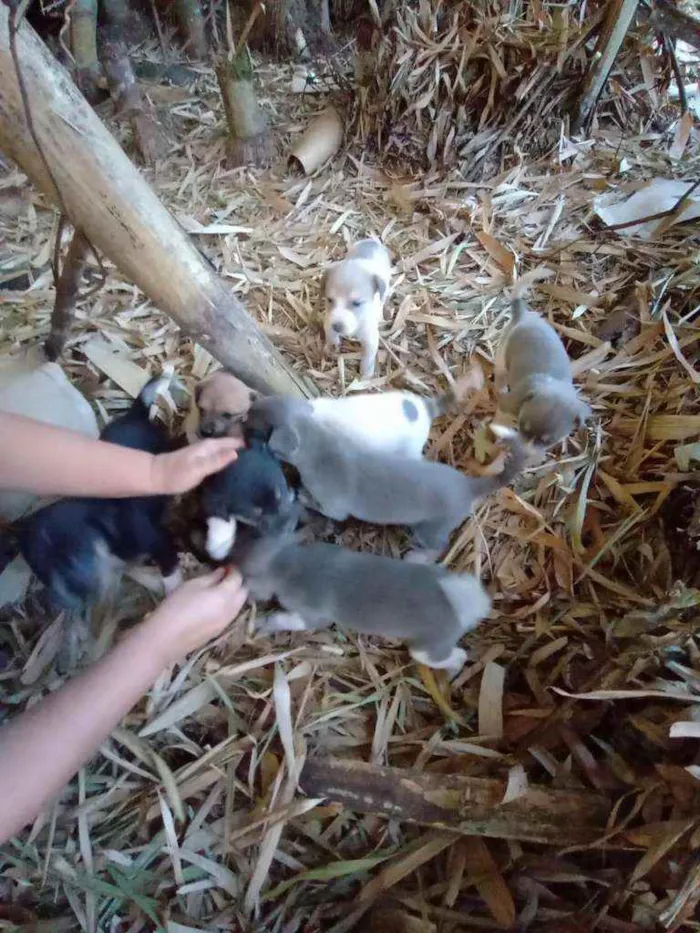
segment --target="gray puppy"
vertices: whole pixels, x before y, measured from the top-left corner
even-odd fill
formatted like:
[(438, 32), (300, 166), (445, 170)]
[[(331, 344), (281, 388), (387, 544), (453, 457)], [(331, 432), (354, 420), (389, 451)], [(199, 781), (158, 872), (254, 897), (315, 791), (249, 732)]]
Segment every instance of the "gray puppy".
[(272, 429), (269, 441), (270, 449), (298, 470), (303, 488), (299, 498), (303, 504), (339, 522), (351, 517), (378, 524), (410, 526), (417, 544), (440, 555), (448, 544), (450, 535), (471, 513), (477, 502), (511, 481), (524, 465), (525, 453), (517, 435), (508, 439), (511, 455), (502, 472), (495, 476), (467, 476), (445, 464), (382, 454), (355, 444), (318, 424), (308, 403), (290, 398), (269, 398), (255, 402), (248, 417), (259, 427), (266, 422)]
[(546, 449), (567, 437), (575, 427), (585, 422), (592, 413), (590, 408), (578, 395), (573, 383), (570, 360), (561, 340), (551, 325), (536, 313), (527, 310), (522, 298), (516, 295), (512, 300), (512, 320), (499, 350), (498, 379), (507, 382), (508, 392), (500, 391), (499, 404), (501, 410), (517, 417), (519, 431), (524, 439), (538, 449)]
[(491, 602), (478, 579), (470, 575), (450, 573), (441, 566), (420, 566), (382, 556), (355, 552), (334, 545), (319, 543), (300, 545), (296, 536), (257, 539), (236, 556), (247, 588), (255, 600), (277, 599), (284, 611), (271, 614), (257, 630), (261, 633), (292, 631), (314, 631), (335, 623), (348, 630), (406, 641), (413, 658), (419, 663), (456, 675), (464, 665), (468, 654), (456, 645), (462, 637), (490, 614)]

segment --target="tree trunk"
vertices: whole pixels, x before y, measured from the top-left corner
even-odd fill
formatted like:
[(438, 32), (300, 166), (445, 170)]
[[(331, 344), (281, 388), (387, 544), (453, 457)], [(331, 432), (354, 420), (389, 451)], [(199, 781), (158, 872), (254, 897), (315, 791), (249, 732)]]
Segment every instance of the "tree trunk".
[(59, 197), (29, 131), (9, 44), (9, 9), (0, 3), (0, 147), (56, 204), (61, 202), (70, 221), (163, 311), (248, 385), (260, 391), (309, 395), (316, 394), (314, 387), (287, 365), (266, 339), (153, 192), (29, 24), (23, 22), (17, 33), (17, 54), (27, 88), (34, 128), (60, 191)]
[(228, 131), (227, 147), (229, 164), (233, 167), (249, 164), (260, 166), (269, 164), (271, 157), (271, 141), (266, 119), (258, 104), (253, 81), (252, 70), (247, 50), (245, 48), (232, 59), (222, 56), (214, 65), (224, 105)]

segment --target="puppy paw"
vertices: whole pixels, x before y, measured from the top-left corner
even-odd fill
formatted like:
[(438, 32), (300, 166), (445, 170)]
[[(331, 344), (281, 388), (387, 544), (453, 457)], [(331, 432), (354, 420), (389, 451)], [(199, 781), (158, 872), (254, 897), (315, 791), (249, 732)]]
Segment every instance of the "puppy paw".
[(264, 636), (281, 632), (306, 631), (308, 627), (304, 619), (297, 613), (282, 611), (272, 613), (264, 619), (259, 626), (256, 626), (256, 635)]
[(468, 652), (464, 649), (456, 647), (453, 651), (450, 657), (450, 665), (445, 668), (450, 681), (454, 680), (462, 671), (468, 659)]
[(235, 518), (225, 519), (210, 516), (207, 520), (207, 531), (205, 549), (211, 560), (222, 561), (227, 558), (236, 540), (237, 524)]
[(441, 552), (435, 549), (421, 548), (414, 548), (405, 555), (404, 560), (409, 563), (426, 565), (436, 563), (440, 556)]
[(411, 649), (410, 654), (414, 661), (436, 670), (445, 670), (450, 680), (454, 680), (463, 668), (468, 658), (466, 650), (455, 646), (447, 658), (436, 660), (429, 650)]

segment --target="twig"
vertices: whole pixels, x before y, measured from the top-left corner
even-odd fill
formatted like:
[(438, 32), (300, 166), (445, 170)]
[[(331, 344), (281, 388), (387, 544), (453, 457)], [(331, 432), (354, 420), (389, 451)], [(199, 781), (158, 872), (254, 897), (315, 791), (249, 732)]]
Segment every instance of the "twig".
[(687, 98), (683, 78), (675, 51), (673, 40), (667, 34), (663, 34), (663, 39), (665, 47), (670, 59), (671, 65), (678, 89), (680, 110), (683, 116), (688, 110)]
[(56, 285), (56, 296), (51, 321), (51, 332), (45, 344), (45, 352), (48, 359), (54, 361), (60, 356), (69, 334), (79, 291), (81, 277), (86, 264), (87, 255), (91, 248), (89, 242), (80, 230), (75, 230), (61, 273)]

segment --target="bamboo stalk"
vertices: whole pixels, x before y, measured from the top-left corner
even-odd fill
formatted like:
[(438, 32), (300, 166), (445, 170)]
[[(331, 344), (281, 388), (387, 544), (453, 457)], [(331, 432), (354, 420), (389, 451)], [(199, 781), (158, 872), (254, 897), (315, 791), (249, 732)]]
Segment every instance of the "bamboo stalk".
[(189, 334), (246, 383), (260, 391), (308, 395), (316, 394), (315, 387), (286, 364), (166, 209), (27, 22), (20, 25), (16, 48), (26, 88), (34, 129), (60, 191), (60, 197), (32, 137), (10, 49), (9, 9), (0, 3), (0, 147), (54, 203), (62, 203), (70, 221), (161, 309), (171, 316)]
[(577, 132), (587, 126), (592, 116), (601, 93), (606, 83), (620, 48), (637, 10), (639, 0), (610, 0), (607, 15), (600, 34), (594, 55), (586, 76), (574, 119), (574, 131)]
[(501, 803), (505, 790), (505, 781), (374, 766), (360, 761), (317, 758), (307, 760), (300, 781), (303, 791), (310, 797), (326, 798), (356, 812), (376, 814), (454, 832), (460, 834), (527, 841), (556, 846), (587, 844), (603, 834), (611, 804), (604, 796), (586, 792), (557, 790), (533, 786), (522, 796), (505, 805)]

